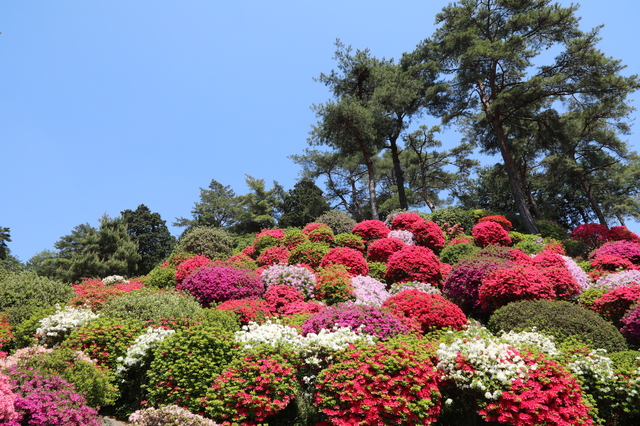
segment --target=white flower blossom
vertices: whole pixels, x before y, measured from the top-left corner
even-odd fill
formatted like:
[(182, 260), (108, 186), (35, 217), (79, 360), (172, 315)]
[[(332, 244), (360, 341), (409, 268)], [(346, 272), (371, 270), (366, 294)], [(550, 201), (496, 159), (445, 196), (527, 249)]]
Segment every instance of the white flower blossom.
[(90, 309), (81, 307), (77, 308), (68, 306), (63, 309), (57, 304), (55, 313), (39, 321), (40, 325), (35, 332), (39, 337), (40, 344), (47, 346), (54, 346), (62, 342), (63, 339), (75, 329), (85, 324), (91, 320), (99, 317), (99, 315), (93, 313)]
[(141, 363), (143, 360), (151, 351), (154, 348), (162, 341), (175, 332), (175, 330), (160, 328), (148, 327), (145, 333), (137, 337), (135, 340), (127, 350), (125, 357), (118, 357), (117, 361), (119, 364), (116, 369), (116, 374), (120, 375), (133, 366)]

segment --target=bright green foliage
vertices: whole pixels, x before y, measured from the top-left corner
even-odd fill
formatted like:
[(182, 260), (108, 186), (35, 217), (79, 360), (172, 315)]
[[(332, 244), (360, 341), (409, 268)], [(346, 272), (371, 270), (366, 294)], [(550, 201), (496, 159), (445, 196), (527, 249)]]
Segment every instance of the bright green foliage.
[(233, 250), (234, 244), (231, 234), (222, 228), (198, 227), (194, 227), (187, 231), (179, 240), (175, 248), (177, 251), (194, 254), (202, 255), (210, 259), (215, 259), (223, 257), (227, 257), (231, 255)]
[(114, 385), (115, 379), (107, 370), (99, 368), (93, 363), (79, 357), (77, 352), (66, 348), (60, 348), (49, 353), (37, 354), (20, 363), (25, 367), (32, 367), (45, 374), (58, 374), (65, 380), (74, 384), (77, 391), (84, 394), (88, 405), (92, 407), (105, 407), (114, 403), (117, 395), (117, 389)]
[(163, 289), (173, 289), (176, 284), (175, 276), (177, 269), (174, 267), (168, 265), (166, 266), (159, 266), (151, 270), (142, 280), (142, 284), (146, 287), (158, 288)]
[(228, 310), (218, 310), (214, 308), (205, 308), (198, 313), (196, 320), (206, 325), (220, 328), (231, 334), (241, 329), (241, 323), (239, 319), (239, 316), (232, 311)]
[(158, 323), (164, 318), (169, 319), (192, 318), (199, 314), (202, 309), (199, 303), (190, 295), (173, 291), (160, 291), (143, 289), (137, 291), (129, 292), (117, 297), (111, 299), (104, 305), (100, 311), (101, 315), (114, 318), (133, 319), (144, 321), (152, 321)]
[(221, 373), (238, 354), (234, 340), (227, 331), (219, 327), (207, 325), (201, 325), (177, 332), (158, 344), (154, 352), (154, 359), (151, 364), (148, 374), (148, 384), (147, 389), (150, 403), (155, 406), (159, 405), (176, 404), (187, 408), (193, 412), (202, 412), (204, 408), (200, 399), (205, 397), (208, 389), (217, 375)]
[(307, 224), (314, 221), (315, 218), (329, 210), (329, 204), (323, 195), (323, 191), (309, 178), (302, 178), (295, 184), (293, 189), (286, 194), (282, 205), (282, 215), (277, 222), (280, 227), (303, 227)]
[(473, 244), (469, 243), (461, 243), (457, 244), (445, 246), (439, 255), (441, 262), (446, 263), (452, 265), (456, 264), (460, 259), (474, 252), (479, 250), (479, 248)]
[(96, 360), (98, 365), (104, 366), (114, 371), (118, 363), (117, 359), (126, 355), (127, 349), (135, 340), (138, 336), (144, 332), (145, 323), (141, 321), (132, 319), (112, 318), (104, 316), (93, 320), (73, 331), (63, 344), (64, 347), (68, 347), (75, 350), (80, 350), (84, 352), (91, 358)]
[(171, 236), (164, 220), (162, 220), (159, 213), (152, 213), (146, 205), (140, 204), (135, 211), (129, 210), (125, 210), (121, 212), (122, 218), (127, 227), (127, 232), (138, 247), (138, 253), (141, 257), (135, 275), (145, 275), (162, 261), (169, 256), (175, 244), (175, 237)]
[(7, 345), (6, 343), (3, 347), (4, 350), (11, 349), (19, 349), (34, 345), (38, 342), (35, 337), (36, 331), (40, 326), (40, 321), (52, 314), (56, 313), (56, 308), (52, 306), (47, 307), (37, 308), (33, 310), (30, 316), (22, 321), (14, 327), (13, 331), (14, 339)]
[(0, 313), (7, 315), (9, 321), (14, 327), (30, 316), (36, 309), (44, 307), (52, 307), (58, 304), (67, 304), (74, 294), (70, 286), (59, 281), (50, 279), (45, 277), (40, 277), (31, 272), (25, 272), (21, 273), (8, 273), (0, 278)]
[(327, 252), (329, 252), (330, 248), (328, 244), (317, 242), (306, 241), (291, 250), (289, 257), (289, 264), (306, 264), (314, 268), (318, 267), (322, 259)]
[(487, 324), (487, 328), (496, 334), (499, 330), (510, 331), (523, 331), (535, 327), (538, 332), (553, 335), (558, 343), (570, 339), (577, 340), (594, 349), (601, 348), (611, 351), (619, 351), (627, 349), (625, 339), (617, 329), (594, 312), (587, 309), (565, 301), (542, 300), (524, 300), (508, 304), (495, 311)]
[(369, 267), (369, 276), (378, 280), (382, 282), (386, 282), (386, 264), (381, 262), (367, 262)]
[(58, 258), (59, 272), (60, 277), (66, 282), (74, 283), (84, 278), (101, 278), (112, 275), (119, 275), (127, 277), (134, 275), (141, 259), (137, 245), (127, 232), (127, 226), (121, 217), (113, 219), (105, 215), (100, 220), (100, 227), (97, 231), (91, 228), (77, 227), (83, 232), (75, 232), (69, 236), (63, 237), (56, 246), (60, 250)]
[(428, 215), (427, 219), (434, 222), (443, 229), (446, 222), (451, 226), (460, 223), (463, 228), (465, 233), (470, 234), (472, 229), (476, 222), (472, 212), (469, 210), (458, 207), (446, 207), (437, 209)]

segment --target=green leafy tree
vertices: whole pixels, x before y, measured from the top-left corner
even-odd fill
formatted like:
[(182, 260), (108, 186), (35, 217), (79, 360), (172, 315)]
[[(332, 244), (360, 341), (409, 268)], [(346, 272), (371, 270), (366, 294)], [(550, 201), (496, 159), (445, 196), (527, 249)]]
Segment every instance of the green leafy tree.
[[(440, 26), (432, 37), (424, 41), (416, 50), (427, 63), (435, 59), (450, 78), (451, 103), (444, 117), (445, 122), (479, 110), (496, 138), (488, 139), (501, 154), (513, 199), (527, 233), (538, 233), (523, 189), (514, 155), (519, 148), (510, 131), (539, 115), (540, 110), (548, 109), (559, 101), (566, 101), (575, 96), (584, 98), (605, 93), (624, 94), (637, 85), (637, 77), (624, 77), (619, 74), (622, 67), (619, 62), (608, 58), (596, 48), (598, 28), (584, 34), (578, 27), (579, 18), (574, 15), (578, 6), (563, 7), (548, 0), (460, 0), (445, 7), (435, 20)], [(534, 59), (550, 48), (560, 52), (550, 65), (535, 67)]]
[(141, 259), (137, 245), (128, 233), (126, 224), (122, 218), (110, 218), (105, 215), (100, 220), (100, 226), (98, 230), (89, 232), (72, 241), (63, 237), (65, 243), (72, 242), (74, 247), (70, 257), (66, 258), (59, 257), (58, 262), (59, 267), (58, 272), (60, 277), (66, 282), (76, 282), (83, 278), (101, 278), (111, 275), (131, 276), (135, 274), (138, 263)]
[(174, 226), (184, 227), (199, 226), (219, 227), (228, 228), (236, 224), (243, 210), (241, 204), (241, 200), (229, 186), (224, 186), (213, 178), (208, 189), (200, 188), (200, 202), (195, 203), (194, 208), (191, 212), (194, 219), (179, 218), (174, 222)]
[(26, 263), (25, 270), (35, 272), (39, 276), (53, 278), (57, 277), (57, 265), (56, 265), (58, 254), (56, 251), (46, 249), (31, 257)]
[(323, 192), (310, 178), (301, 178), (285, 196), (282, 208), (283, 213), (278, 222), (279, 226), (283, 228), (288, 227), (303, 227), (307, 224), (314, 221), (315, 218), (330, 210), (329, 204), (323, 194)]
[(264, 180), (255, 178), (249, 175), (245, 175), (246, 177), (245, 181), (250, 191), (246, 194), (238, 197), (242, 208), (242, 212), (239, 216), (236, 224), (230, 229), (239, 234), (244, 234), (258, 232), (263, 229), (268, 229), (276, 226), (278, 213), (281, 211), (281, 203), (283, 188), (275, 181), (274, 186), (270, 191), (266, 189)]
[(146, 205), (142, 204), (135, 210), (125, 210), (121, 212), (122, 220), (127, 226), (127, 232), (131, 237), (132, 241), (136, 243), (138, 248), (138, 253), (141, 257), (135, 275), (145, 275), (153, 269), (159, 263), (169, 256), (175, 244), (176, 239), (170, 234), (166, 225), (166, 221), (162, 220), (159, 213), (152, 213)]
[(7, 243), (12, 241), (10, 237), (10, 228), (6, 227), (0, 227), (0, 261), (6, 259), (10, 252), (9, 247), (8, 249)]

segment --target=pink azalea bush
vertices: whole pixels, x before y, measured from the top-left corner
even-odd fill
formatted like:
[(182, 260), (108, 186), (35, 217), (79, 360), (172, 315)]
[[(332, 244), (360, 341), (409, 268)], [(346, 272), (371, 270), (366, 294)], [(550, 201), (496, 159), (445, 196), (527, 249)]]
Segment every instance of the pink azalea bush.
[(392, 295), (386, 290), (386, 285), (372, 277), (360, 275), (352, 278), (351, 282), (355, 297), (355, 303), (360, 304), (376, 306), (381, 306), (384, 301)]
[(228, 300), (248, 298), (261, 296), (264, 292), (264, 286), (258, 276), (254, 273), (232, 267), (208, 266), (200, 269), (191, 274), (182, 282), (176, 285), (176, 289), (185, 291), (193, 296), (204, 307), (208, 307), (215, 302), (223, 302)]
[(177, 283), (181, 282), (190, 274), (194, 271), (209, 264), (212, 260), (202, 255), (196, 255), (192, 257), (185, 260), (178, 265), (176, 272), (175, 278)]
[(17, 419), (21, 416), (15, 411), (14, 403), (15, 405), (16, 396), (13, 392), (9, 377), (3, 374), (0, 374), (0, 422), (12, 424), (10, 423)]
[(533, 300), (542, 299), (553, 300), (556, 296), (554, 287), (550, 280), (536, 268), (532, 267), (518, 265), (510, 268), (502, 269), (489, 273), (484, 279), (478, 291), (480, 306), (489, 310), (494, 310), (511, 302), (522, 300)]
[(401, 239), (389, 237), (376, 240), (368, 246), (367, 257), (369, 261), (386, 263), (389, 257), (394, 253), (398, 251), (407, 245)]
[(359, 236), (368, 242), (377, 239), (382, 238), (386, 238), (391, 230), (382, 221), (376, 220), (366, 220), (359, 223), (353, 228), (352, 233)]

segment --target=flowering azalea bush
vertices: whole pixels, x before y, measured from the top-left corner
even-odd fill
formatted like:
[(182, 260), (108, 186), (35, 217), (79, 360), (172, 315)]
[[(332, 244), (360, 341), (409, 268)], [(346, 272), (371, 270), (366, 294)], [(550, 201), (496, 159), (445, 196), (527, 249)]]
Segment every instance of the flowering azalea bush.
[(321, 372), (316, 385), (315, 404), (327, 418), (330, 425), (359, 425), (398, 424), (415, 426), (435, 423), (440, 410), (439, 374), (431, 361), (427, 348), (421, 350), (399, 342), (391, 342), (372, 345), (351, 347), (340, 360)]
[(316, 283), (315, 294), (317, 299), (323, 301), (328, 304), (343, 302), (354, 299), (354, 292), (351, 282), (352, 276), (343, 265), (334, 264), (324, 268), (320, 269), (316, 275)]
[(290, 250), (304, 242), (308, 241), (307, 235), (301, 232), (303, 231), (296, 229), (292, 229), (286, 231), (282, 242), (285, 247)]
[(556, 294), (553, 285), (547, 277), (536, 268), (521, 266), (516, 266), (499, 270), (488, 274), (484, 279), (478, 291), (479, 301), (480, 305), (485, 309), (494, 310), (511, 302), (522, 300), (529, 300), (544, 299), (551, 300), (555, 298)]
[(21, 416), (15, 411), (15, 402), (16, 396), (13, 392), (10, 380), (6, 375), (0, 373), (0, 421), (4, 424), (10, 424)]
[(365, 247), (365, 241), (361, 237), (351, 233), (343, 233), (335, 236), (333, 243), (336, 247), (345, 247), (357, 250), (364, 253)]
[(212, 261), (210, 259), (202, 255), (196, 255), (185, 260), (179, 264), (176, 271), (175, 280), (178, 283), (182, 282), (186, 277), (196, 270), (200, 268), (208, 265)]
[(635, 306), (629, 309), (625, 315), (621, 320), (622, 324), (624, 324), (620, 331), (624, 335), (628, 342), (632, 343), (637, 345), (640, 344), (640, 304), (636, 304)]
[(303, 293), (294, 287), (289, 285), (275, 285), (270, 287), (265, 293), (264, 298), (269, 307), (270, 311), (274, 313), (281, 313), (286, 307), (292, 303), (300, 302), (304, 302), (304, 297)]
[(511, 245), (511, 239), (508, 233), (500, 224), (490, 221), (476, 224), (472, 230), (472, 234), (477, 245), (484, 247), (490, 245)]
[(306, 241), (292, 249), (289, 256), (288, 261), (289, 264), (305, 264), (314, 268), (318, 268), (324, 256), (330, 249), (329, 245), (319, 242)]
[(441, 270), (441, 265), (439, 260), (432, 250), (425, 247), (415, 246), (407, 246), (391, 255), (387, 263), (386, 277), (394, 282), (419, 281), (431, 284), (438, 285), (442, 279)]
[(640, 302), (640, 285), (634, 285), (636, 286), (623, 287), (619, 287), (611, 290), (596, 299), (591, 306), (590, 308), (615, 324), (620, 324), (620, 321), (630, 307)]
[(207, 393), (203, 403), (207, 413), (217, 421), (238, 422), (245, 424), (253, 424), (264, 421), (268, 417), (284, 410), (294, 398), (298, 387), (296, 377), (296, 368), (295, 363), (286, 352), (264, 351), (246, 353), (243, 357), (233, 361), (220, 375), (216, 377)]
[(614, 273), (606, 274), (596, 280), (595, 287), (608, 289), (612, 289), (625, 286), (634, 285), (634, 283), (640, 283), (640, 270), (628, 270)]
[(388, 238), (396, 238), (408, 245), (414, 245), (416, 244), (416, 240), (415, 236), (411, 231), (407, 230), (393, 230), (389, 232)]
[(613, 272), (631, 269), (634, 269), (634, 265), (632, 264), (630, 260), (623, 258), (619, 256), (607, 254), (600, 254), (595, 257), (591, 260), (591, 265), (594, 270), (591, 274), (595, 276), (602, 275), (608, 272)]
[(307, 335), (310, 333), (318, 333), (323, 329), (331, 329), (335, 326), (340, 327), (347, 327), (356, 332), (361, 332), (384, 339), (389, 338), (407, 331), (406, 327), (395, 317), (373, 306), (357, 305), (352, 302), (346, 302), (330, 306), (306, 320), (302, 327), (302, 334)]
[(620, 258), (625, 259), (632, 263), (637, 265), (640, 264), (640, 243), (624, 240), (614, 241), (605, 243), (590, 254), (591, 259), (595, 259), (603, 255), (607, 255), (616, 256)]
[(160, 342), (175, 332), (175, 330), (158, 327), (147, 327), (146, 332), (138, 336), (128, 348), (125, 355), (117, 358), (118, 364), (116, 368), (116, 374), (120, 375), (131, 368), (136, 366), (140, 366), (149, 363), (152, 351), (157, 345)]
[(423, 283), (418, 281), (407, 281), (409, 282), (396, 283), (392, 284), (389, 290), (390, 295), (395, 295), (405, 290), (410, 290), (414, 289), (429, 294), (443, 294), (439, 288), (427, 283)]
[(264, 270), (261, 275), (261, 280), (267, 289), (275, 285), (286, 285), (294, 287), (304, 294), (306, 298), (314, 298), (315, 284), (316, 279), (315, 275), (310, 269), (300, 265), (293, 265), (277, 264), (269, 267)]
[(499, 224), (505, 231), (509, 232), (513, 230), (513, 226), (511, 222), (505, 216), (501, 215), (493, 215), (491, 216), (485, 216), (479, 219), (477, 223), (493, 222)]
[(335, 236), (331, 228), (323, 224), (318, 224), (323, 226), (319, 226), (307, 232), (306, 234), (309, 241), (326, 243), (327, 244), (331, 244), (334, 240)]
[(427, 333), (438, 329), (449, 328), (456, 330), (461, 330), (466, 326), (467, 322), (466, 316), (458, 306), (437, 294), (427, 294), (415, 289), (413, 290), (405, 290), (389, 298), (383, 303), (382, 308), (390, 313), (397, 318), (407, 327), (419, 333)]
[(40, 344), (51, 347), (58, 345), (75, 329), (100, 316), (93, 313), (89, 308), (76, 308), (69, 306), (62, 309), (58, 304), (55, 313), (41, 320), (40, 325), (36, 331)]
[(591, 223), (579, 225), (569, 235), (572, 240), (584, 242), (586, 244), (592, 249), (594, 249), (599, 246), (612, 239), (611, 231), (605, 225)]
[(392, 295), (386, 290), (386, 285), (380, 281), (368, 276), (364, 276), (360, 275), (352, 278), (351, 282), (355, 297), (355, 303), (380, 307), (385, 300)]
[(108, 285), (99, 280), (87, 279), (78, 284), (73, 286), (73, 290), (76, 295), (71, 299), (70, 304), (77, 307), (83, 306), (87, 306), (94, 311), (98, 310), (110, 299), (125, 293), (143, 288), (141, 280), (131, 280), (126, 283), (118, 283), (114, 285)]
[(136, 411), (131, 414), (128, 420), (132, 426), (218, 426), (218, 424), (211, 420), (191, 412), (175, 405), (169, 405), (158, 408), (152, 407)]
[(393, 216), (390, 226), (391, 230), (403, 230), (410, 231), (414, 224), (423, 222), (424, 218), (417, 214), (408, 212), (407, 213), (403, 213)]
[(263, 266), (270, 266), (276, 264), (282, 263), (286, 263), (289, 257), (290, 252), (286, 247), (278, 246), (274, 246), (266, 249), (258, 256), (257, 261), (258, 265)]
[(226, 301), (216, 306), (214, 309), (233, 312), (237, 314), (242, 324), (247, 324), (252, 321), (261, 322), (265, 320), (265, 319), (274, 315), (270, 308), (270, 305), (265, 300), (257, 299), (251, 299), (248, 298), (244, 299), (235, 299)]
[(366, 220), (359, 223), (353, 228), (352, 233), (359, 236), (368, 242), (376, 239), (383, 238), (387, 237), (390, 231), (388, 227), (382, 221), (376, 220)]
[(445, 237), (443, 232), (439, 226), (435, 222), (423, 220), (418, 222), (414, 222), (409, 230), (413, 233), (416, 241), (416, 244), (430, 249), (438, 253), (445, 245)]
[(322, 269), (335, 264), (343, 265), (352, 276), (363, 275), (368, 275), (368, 265), (362, 253), (359, 250), (343, 247), (332, 248), (332, 249), (323, 256), (320, 266)]
[(208, 307), (214, 302), (223, 302), (228, 300), (255, 297), (261, 296), (264, 292), (264, 287), (259, 277), (251, 272), (231, 267), (209, 266), (200, 269), (191, 274), (182, 282), (177, 285), (176, 289), (185, 291), (189, 293), (198, 300), (203, 307)]
[(376, 240), (369, 245), (367, 255), (369, 261), (380, 262), (387, 262), (388, 258), (394, 253), (408, 245), (398, 238), (387, 237)]

